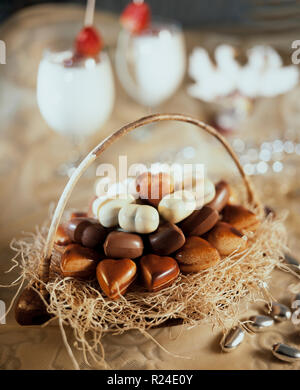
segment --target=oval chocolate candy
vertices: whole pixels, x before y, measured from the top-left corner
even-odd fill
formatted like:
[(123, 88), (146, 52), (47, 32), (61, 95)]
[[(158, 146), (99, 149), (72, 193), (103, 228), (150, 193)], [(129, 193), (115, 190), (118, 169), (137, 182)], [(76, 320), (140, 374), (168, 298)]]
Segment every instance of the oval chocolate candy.
[(105, 239), (107, 232), (105, 228), (94, 218), (72, 218), (68, 223), (66, 227), (69, 236), (71, 240), (86, 247), (93, 248), (103, 243)]
[(107, 233), (106, 229), (98, 223), (92, 223), (91, 225), (86, 227), (82, 233), (81, 238), (81, 244), (86, 247), (93, 248), (94, 248), (102, 244), (106, 237)]
[(66, 225), (66, 230), (68, 234), (72, 241), (77, 243), (81, 243), (81, 237), (83, 232), (85, 228), (91, 225), (91, 221), (89, 219), (85, 218), (72, 218)]
[(230, 197), (230, 188), (228, 183), (222, 180), (217, 183), (215, 187), (216, 191), (216, 194), (213, 200), (206, 205), (210, 207), (217, 210), (219, 212), (223, 209), (228, 202)]
[(208, 206), (205, 206), (199, 210), (195, 210), (191, 215), (184, 220), (179, 225), (183, 232), (187, 236), (200, 236), (204, 234), (214, 227), (216, 223), (217, 223), (219, 219), (219, 215), (218, 211)]
[(143, 252), (144, 247), (142, 238), (139, 235), (120, 231), (114, 231), (109, 233), (104, 243), (104, 249), (105, 255), (111, 258), (127, 258), (134, 259), (141, 256)]
[(150, 245), (154, 253), (160, 255), (168, 255), (174, 252), (179, 249), (184, 245), (185, 241), (185, 237), (182, 231), (179, 227), (172, 223), (166, 222), (158, 227), (156, 231), (148, 236), (149, 238)]

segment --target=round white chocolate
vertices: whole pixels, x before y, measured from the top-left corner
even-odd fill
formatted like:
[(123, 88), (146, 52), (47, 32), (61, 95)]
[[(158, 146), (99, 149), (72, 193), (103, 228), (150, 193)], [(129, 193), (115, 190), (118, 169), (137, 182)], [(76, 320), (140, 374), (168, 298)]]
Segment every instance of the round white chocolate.
[(166, 195), (160, 202), (158, 206), (158, 210), (161, 216), (168, 221), (172, 223), (177, 223), (188, 217), (196, 208), (196, 202), (194, 194), (190, 191), (185, 190), (181, 191), (177, 191), (171, 194)]
[(200, 209), (205, 205), (214, 199), (216, 191), (215, 190), (215, 186), (213, 182), (207, 178), (196, 181), (196, 179), (193, 179), (193, 185), (191, 191), (194, 195), (196, 200), (196, 209)]
[(126, 196), (114, 199), (107, 199), (101, 203), (99, 207), (97, 212), (97, 216), (101, 225), (108, 228), (109, 227), (113, 227), (118, 225), (118, 215), (121, 208), (135, 201), (134, 197), (131, 195), (126, 195)]
[(107, 198), (106, 196), (102, 196), (97, 198), (93, 201), (92, 207), (92, 211), (94, 216), (97, 217), (98, 217), (98, 212), (103, 202), (107, 200)]
[(214, 199), (216, 192), (214, 183), (210, 180), (209, 179), (205, 179), (204, 182), (204, 205), (210, 202)]
[(120, 227), (127, 232), (134, 232), (142, 234), (147, 234), (152, 232), (156, 230), (159, 224), (159, 215), (157, 211), (154, 207), (146, 205), (128, 204), (120, 209), (118, 218)]

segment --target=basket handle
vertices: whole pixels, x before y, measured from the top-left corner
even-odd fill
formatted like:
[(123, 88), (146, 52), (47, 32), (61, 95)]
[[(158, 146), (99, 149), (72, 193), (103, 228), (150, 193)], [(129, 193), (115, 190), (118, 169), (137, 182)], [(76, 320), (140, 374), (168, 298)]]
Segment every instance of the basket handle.
[(144, 125), (150, 124), (154, 122), (167, 121), (172, 120), (194, 124), (219, 140), (233, 160), (240, 173), (247, 191), (248, 202), (258, 209), (259, 215), (262, 211), (262, 206), (256, 197), (250, 179), (245, 173), (236, 155), (227, 141), (216, 129), (195, 118), (181, 114), (153, 114), (140, 119), (124, 126), (98, 144), (83, 160), (72, 174), (59, 200), (52, 219), (43, 253), (39, 266), (39, 278), (46, 284), (49, 279), (49, 272), (52, 252), (54, 244), (55, 235), (67, 202), (78, 180), (91, 164), (113, 143), (130, 132)]

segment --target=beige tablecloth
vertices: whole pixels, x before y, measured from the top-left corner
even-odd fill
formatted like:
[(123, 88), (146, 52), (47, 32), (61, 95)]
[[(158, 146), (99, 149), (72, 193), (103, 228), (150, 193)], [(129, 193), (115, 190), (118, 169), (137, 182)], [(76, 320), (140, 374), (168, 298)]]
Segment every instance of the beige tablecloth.
[[(1, 204), (0, 223), (1, 227), (0, 244), (1, 255), (0, 270), (0, 280), (3, 284), (12, 281), (16, 273), (6, 274), (12, 254), (8, 244), (13, 237), (20, 237), (22, 231), (31, 231), (47, 217), (50, 203), (57, 200), (66, 182), (66, 178), (55, 175), (56, 169), (69, 158), (70, 142), (48, 129), (38, 110), (35, 97), (36, 72), (43, 48), (62, 35), (66, 42), (71, 42), (81, 24), (83, 9), (72, 6), (58, 6), (46, 5), (26, 9), (13, 17), (0, 28), (0, 38), (5, 40), (7, 47), (7, 65), (0, 65), (0, 116), (1, 120), (0, 137), (0, 200)], [(120, 369), (154, 368), (175, 369), (239, 369), (268, 368), (273, 369), (300, 368), (299, 363), (291, 366), (275, 360), (269, 351), (272, 343), (282, 340), (296, 344), (300, 342), (298, 334), (291, 323), (276, 325), (272, 331), (262, 335), (250, 336), (240, 349), (229, 355), (220, 353), (219, 342), (220, 333), (204, 326), (187, 329), (180, 327), (154, 330), (150, 333), (172, 354), (165, 352), (154, 343), (143, 336), (132, 333), (115, 337), (109, 336), (104, 339), (107, 363), (113, 368)], [(55, 325), (44, 328), (23, 328), (17, 325), (11, 312), (4, 325), (0, 325), (0, 369), (65, 369), (73, 367), (64, 347), (59, 330)], [(212, 156), (219, 175), (231, 170), (231, 164), (219, 147), (212, 143), (207, 149), (207, 140), (194, 127), (168, 123), (154, 131), (146, 146), (130, 136), (112, 147), (100, 158), (100, 162), (116, 162), (119, 154), (127, 154), (130, 162), (156, 161), (163, 153), (171, 158), (186, 146), (194, 146), (202, 160), (211, 161)], [(274, 206), (279, 210), (287, 208), (292, 211), (288, 221), (292, 246), (296, 250), (299, 236), (298, 201), (292, 195), (295, 182), (270, 177), (256, 179), (265, 202)], [(285, 125), (281, 113), (281, 98), (257, 101), (252, 118), (243, 126), (242, 138), (257, 141), (271, 135), (274, 130), (280, 135), (284, 134)], [(144, 108), (129, 99), (117, 83), (117, 97), (113, 114), (104, 127), (87, 141), (87, 148), (95, 144), (122, 125), (147, 113)], [(296, 36), (247, 37), (243, 38), (208, 34), (202, 31), (185, 31), (188, 53), (196, 45), (204, 44), (210, 48), (225, 40), (247, 47), (254, 42), (276, 43), (283, 50)], [(187, 78), (175, 96), (164, 104), (159, 110), (190, 114), (206, 120), (206, 106), (186, 94), (186, 86), (191, 81)], [(114, 15), (97, 13), (96, 22), (101, 29), (110, 54), (113, 58), (116, 39), (119, 29), (117, 19)], [(78, 208), (86, 206), (88, 200), (93, 193), (94, 171), (81, 180), (70, 202), (70, 206)], [(287, 287), (296, 282), (294, 277), (276, 271), (273, 281), (274, 296), (285, 303), (291, 296)], [(0, 289), (0, 299), (8, 305), (16, 289)], [(79, 354), (74, 352), (82, 368), (87, 368)], [(274, 190), (274, 182), (283, 184)], [(72, 343), (71, 333), (67, 331), (69, 337)]]

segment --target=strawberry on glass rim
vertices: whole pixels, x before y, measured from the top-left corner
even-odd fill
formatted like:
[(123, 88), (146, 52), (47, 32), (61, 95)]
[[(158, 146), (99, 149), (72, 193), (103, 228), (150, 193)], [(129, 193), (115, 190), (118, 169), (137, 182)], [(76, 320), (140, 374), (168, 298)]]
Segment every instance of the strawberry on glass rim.
[(151, 13), (149, 5), (143, 1), (135, 0), (126, 6), (124, 10), (121, 15), (120, 21), (123, 27), (128, 30), (132, 33), (136, 34), (140, 33), (148, 27), (150, 23), (151, 19)]
[(95, 27), (91, 26), (86, 26), (81, 29), (76, 38), (75, 43), (75, 55), (82, 57), (93, 57), (97, 56), (100, 52), (103, 46), (103, 42), (100, 34)]

